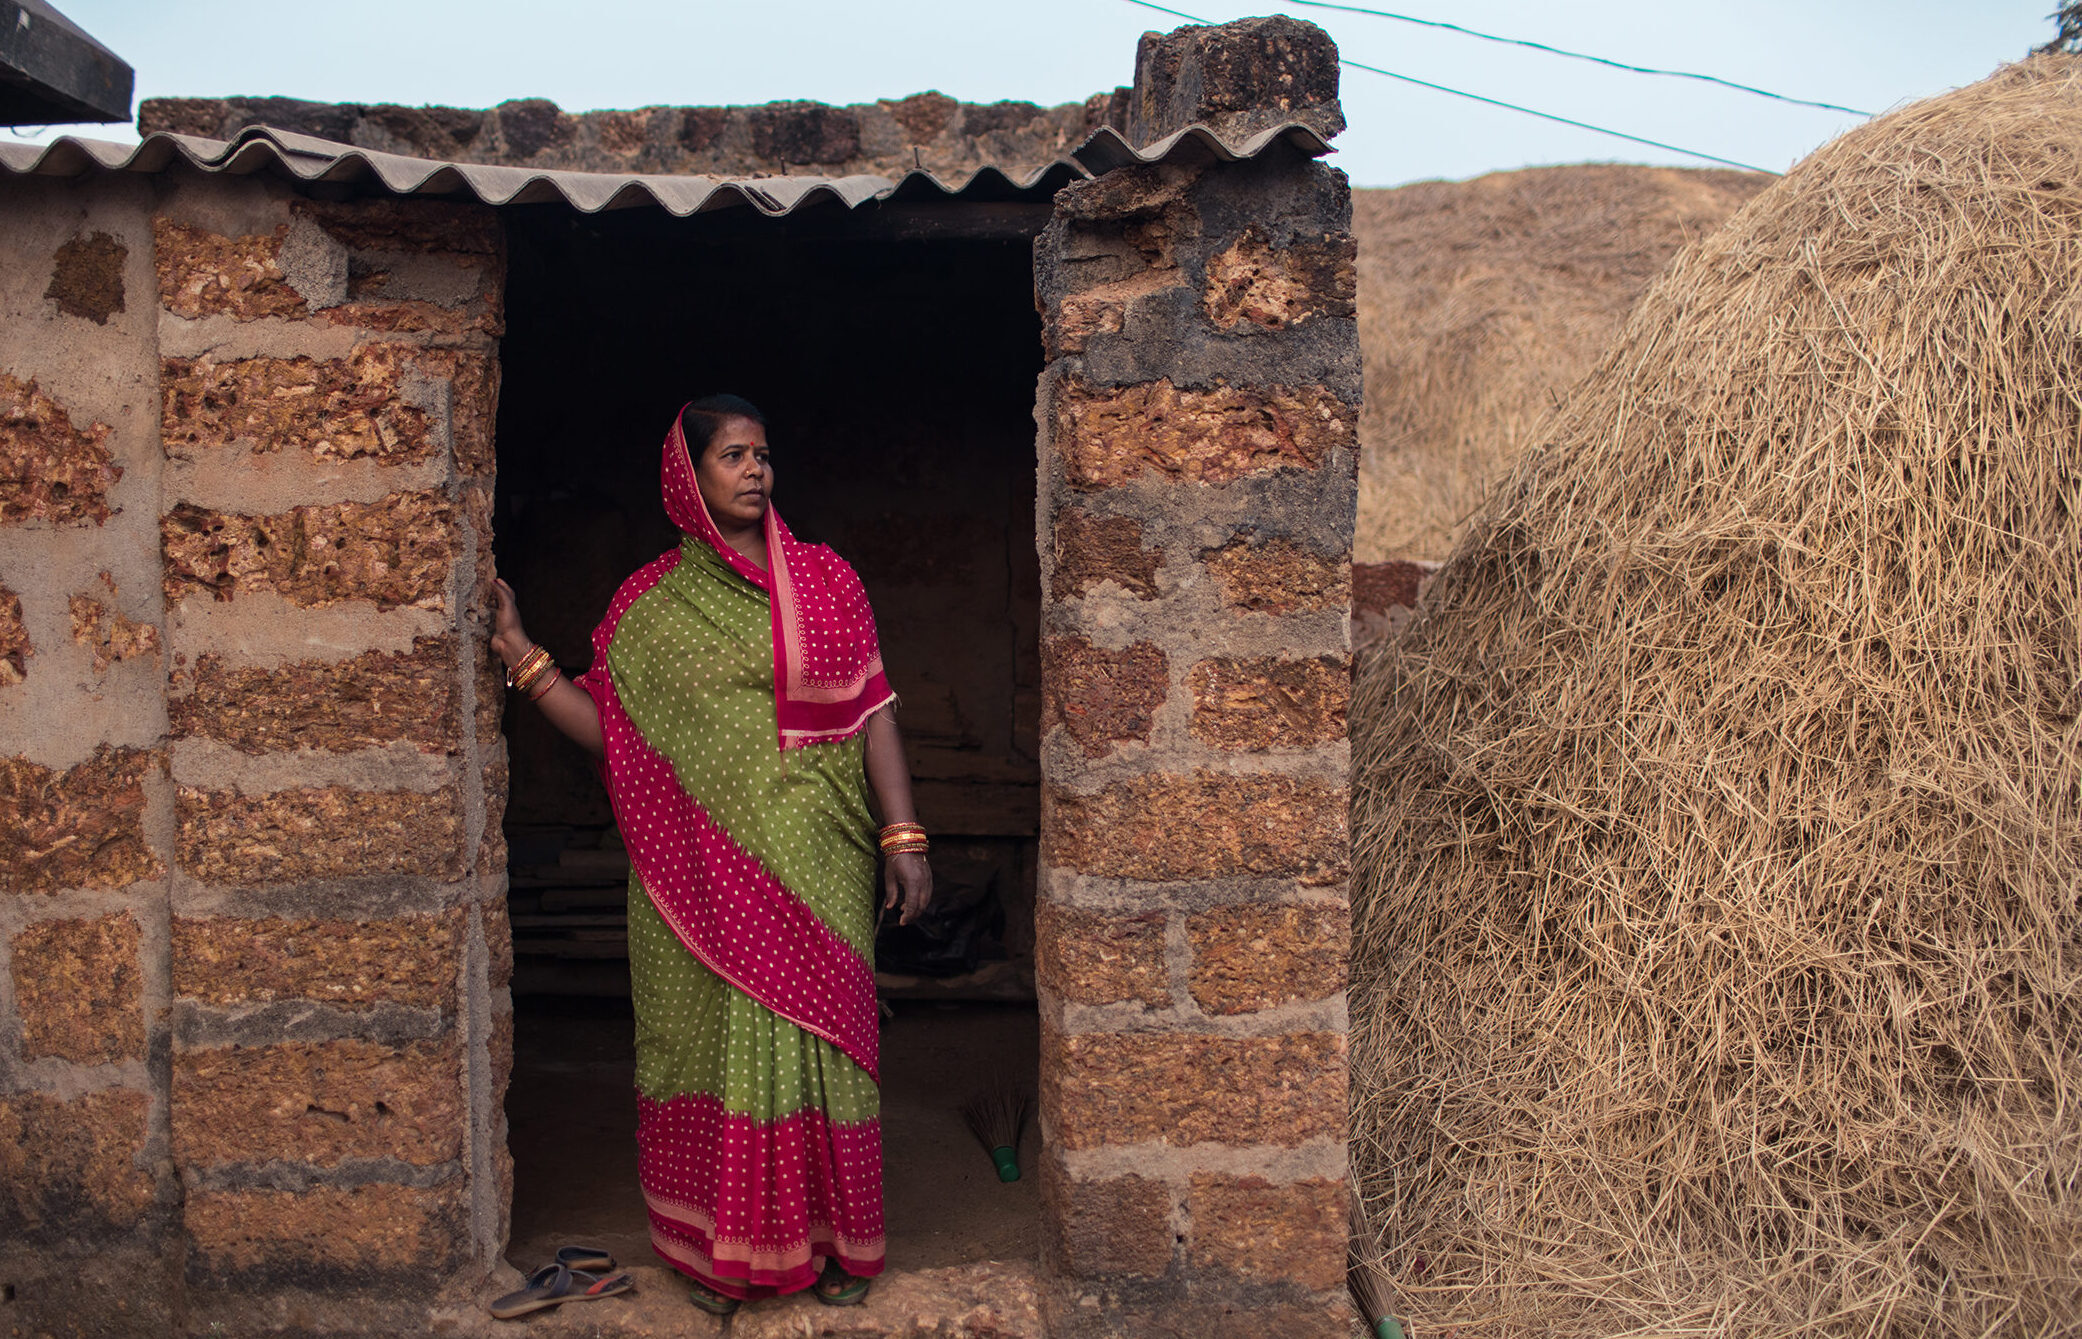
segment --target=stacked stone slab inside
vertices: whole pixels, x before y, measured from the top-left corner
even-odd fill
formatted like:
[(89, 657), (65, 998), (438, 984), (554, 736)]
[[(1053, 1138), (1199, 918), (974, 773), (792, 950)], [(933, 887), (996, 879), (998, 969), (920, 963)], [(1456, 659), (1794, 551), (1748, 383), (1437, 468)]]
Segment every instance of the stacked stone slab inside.
[[(511, 1049), (498, 808), (504, 789), (497, 680), (482, 670), (503, 242), (490, 210), (414, 202), (319, 203), (253, 178), (180, 184), (110, 177), (71, 184), (31, 178), (11, 182), (11, 247), (46, 264), (0, 279), (0, 582), (1, 723), (11, 755), (0, 763), (0, 1176), (0, 1261), (18, 1296), (50, 1316), (68, 1289), (110, 1301), (148, 1332), (184, 1289), (428, 1285), (494, 1259), (506, 1200), (501, 1095)], [(117, 1282), (126, 1252), (145, 1270)]]
[[(1049, 1318), (1053, 1334), (1344, 1334), (1351, 1321), (1341, 1297), (1345, 1235), (1346, 698), (1359, 363), (1348, 189), (1341, 172), (1277, 150), (1245, 163), (1127, 168), (1065, 190), (1036, 252), (1048, 358), (1038, 404), (1044, 580), (1044, 793), (1040, 922)], [(1287, 115), (1336, 117), (1334, 49), (1307, 25), (1272, 23), (1146, 39), (1134, 105), (1246, 132), (1264, 117), (1235, 81), (1288, 89)], [(1161, 120), (1141, 128), (1147, 139), (1177, 127)]]

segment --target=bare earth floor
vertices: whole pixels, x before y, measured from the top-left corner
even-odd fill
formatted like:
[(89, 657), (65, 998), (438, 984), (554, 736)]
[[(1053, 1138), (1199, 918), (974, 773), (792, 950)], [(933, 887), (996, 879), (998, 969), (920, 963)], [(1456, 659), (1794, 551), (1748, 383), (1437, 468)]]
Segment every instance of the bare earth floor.
[[(1033, 1169), (1038, 1140), (1030, 1127), (1022, 1151), (1026, 1177), (1003, 1185), (960, 1119), (959, 1104), (999, 1067), (1031, 1085), (1038, 1066), (1038, 1022), (1032, 1006), (898, 1002), (882, 1036), (885, 1201), (889, 1270), (904, 1273), (1001, 1262), (1031, 1266), (1038, 1248), (1038, 1195)], [(632, 1027), (627, 1000), (534, 996), (517, 1003), (515, 1069), (507, 1105), (516, 1178), (508, 1261), (524, 1272), (550, 1259), (559, 1244), (576, 1242), (608, 1248), (623, 1265), (667, 1266), (651, 1251), (636, 1170)]]

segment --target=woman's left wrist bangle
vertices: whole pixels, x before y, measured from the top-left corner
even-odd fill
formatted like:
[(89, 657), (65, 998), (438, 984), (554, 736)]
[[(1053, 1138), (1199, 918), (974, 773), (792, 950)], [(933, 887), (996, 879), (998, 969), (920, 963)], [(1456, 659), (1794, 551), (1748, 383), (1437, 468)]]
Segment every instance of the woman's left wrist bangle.
[(886, 856), (900, 854), (923, 854), (929, 850), (930, 844), (923, 826), (915, 822), (908, 821), (888, 824), (882, 827), (879, 834), (879, 846), (882, 854)]

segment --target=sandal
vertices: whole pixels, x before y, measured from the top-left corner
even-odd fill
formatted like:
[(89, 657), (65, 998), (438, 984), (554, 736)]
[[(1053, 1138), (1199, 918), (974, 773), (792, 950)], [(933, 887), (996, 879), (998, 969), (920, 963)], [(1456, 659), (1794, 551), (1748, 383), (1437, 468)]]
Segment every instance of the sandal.
[(586, 1271), (595, 1273), (614, 1269), (616, 1263), (612, 1255), (604, 1249), (577, 1245), (566, 1245), (559, 1248), (553, 1261), (575, 1271)]
[(868, 1294), (871, 1284), (870, 1278), (851, 1275), (834, 1259), (827, 1258), (825, 1267), (812, 1289), (819, 1302), (831, 1306), (854, 1306), (863, 1303)]
[(724, 1294), (701, 1283), (690, 1280), (691, 1293), (690, 1300), (697, 1308), (709, 1314), (721, 1317), (733, 1315), (742, 1305), (741, 1300)]
[(499, 1298), (490, 1304), (489, 1311), (493, 1318), (507, 1320), (572, 1301), (598, 1300), (630, 1291), (634, 1285), (631, 1276), (624, 1272), (604, 1279), (583, 1271), (574, 1271), (559, 1262), (544, 1267), (527, 1276), (525, 1287)]

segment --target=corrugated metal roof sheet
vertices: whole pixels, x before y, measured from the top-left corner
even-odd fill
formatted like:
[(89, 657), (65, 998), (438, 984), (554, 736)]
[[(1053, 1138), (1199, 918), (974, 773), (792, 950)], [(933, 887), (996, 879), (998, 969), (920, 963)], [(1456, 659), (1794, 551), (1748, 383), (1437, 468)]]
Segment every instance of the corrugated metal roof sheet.
[(1266, 130), (1239, 145), (1227, 145), (1204, 127), (1194, 126), (1139, 150), (1109, 128), (1101, 130), (1069, 156), (1018, 181), (989, 166), (954, 184), (922, 170), (897, 179), (880, 176), (734, 178), (555, 171), (421, 159), (379, 152), (265, 127), (251, 127), (230, 142), (159, 132), (132, 146), (66, 136), (46, 145), (0, 143), (0, 170), (17, 175), (76, 176), (98, 171), (157, 173), (178, 167), (233, 176), (269, 171), (305, 183), (338, 183), (394, 195), (468, 198), (492, 205), (563, 204), (584, 213), (655, 206), (679, 216), (746, 205), (775, 218), (812, 204), (831, 201), (851, 210), (869, 201), (936, 196), (977, 200), (1046, 199), (1070, 181), (1126, 165), (1195, 157), (1231, 161), (1254, 157), (1278, 141), (1311, 155), (1328, 152), (1330, 146), (1309, 127), (1297, 123)]

